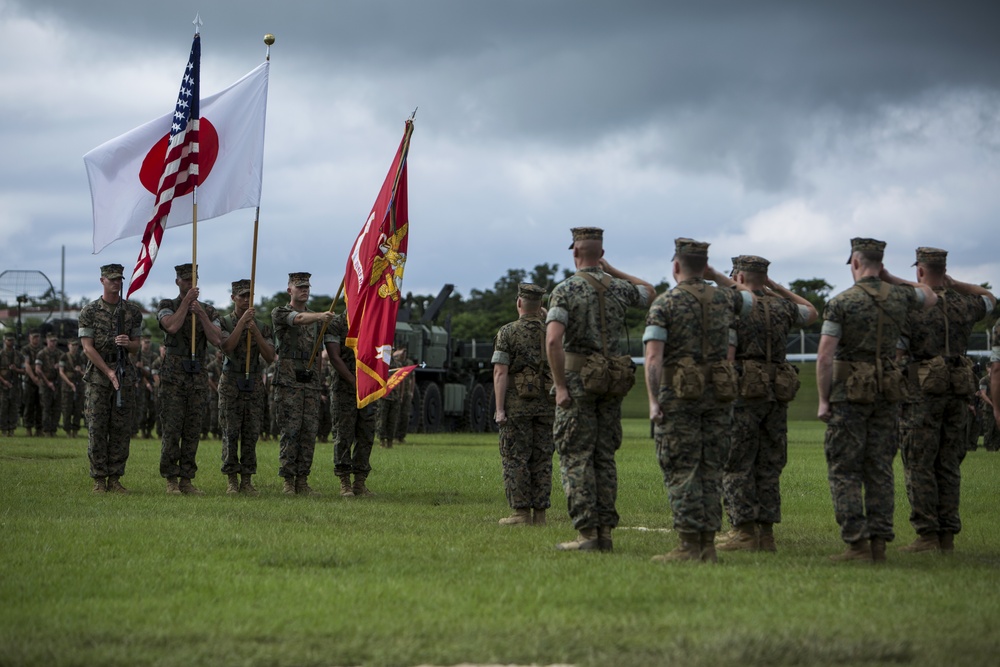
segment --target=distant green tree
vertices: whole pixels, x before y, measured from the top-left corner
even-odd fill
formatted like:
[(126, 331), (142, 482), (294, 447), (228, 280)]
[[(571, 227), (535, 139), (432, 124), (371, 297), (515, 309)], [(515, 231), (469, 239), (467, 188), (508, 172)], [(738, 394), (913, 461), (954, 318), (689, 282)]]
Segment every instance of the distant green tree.
[(809, 301), (816, 309), (820, 317), (811, 325), (804, 328), (807, 332), (818, 333), (822, 326), (822, 315), (829, 299), (833, 286), (820, 277), (810, 279), (798, 279), (791, 282), (788, 289)]

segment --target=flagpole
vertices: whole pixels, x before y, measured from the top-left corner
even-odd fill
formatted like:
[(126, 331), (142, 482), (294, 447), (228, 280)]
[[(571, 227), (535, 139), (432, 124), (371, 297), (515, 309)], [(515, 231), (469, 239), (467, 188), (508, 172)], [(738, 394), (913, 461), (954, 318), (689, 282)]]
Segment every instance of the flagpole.
[[(316, 340), (307, 366), (307, 370), (310, 369), (318, 353), (323, 337), (328, 326), (328, 322), (324, 321)], [(344, 291), (344, 281), (342, 281), (334, 299), (331, 304), (327, 312), (333, 312), (336, 304)]]
[[(258, 205), (255, 215), (253, 236), (251, 274), (250, 283), (250, 296), (249, 307), (253, 309), (254, 301), (255, 275), (258, 242), (259, 214), (260, 207)], [(251, 346), (251, 342), (252, 336), (250, 327), (247, 327), (246, 336), (245, 380), (249, 380), (250, 376)]]
[[(193, 189), (192, 218), (192, 289), (197, 288), (197, 222), (198, 218), (197, 213), (197, 184)], [(197, 320), (193, 309), (191, 315), (191, 360), (193, 363), (196, 359), (196, 326)]]

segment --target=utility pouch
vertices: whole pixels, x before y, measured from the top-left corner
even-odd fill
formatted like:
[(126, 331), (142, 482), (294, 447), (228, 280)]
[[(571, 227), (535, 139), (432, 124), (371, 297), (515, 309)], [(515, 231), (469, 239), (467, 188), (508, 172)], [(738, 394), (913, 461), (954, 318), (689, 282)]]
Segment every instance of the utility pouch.
[(793, 364), (785, 362), (776, 365), (773, 386), (775, 398), (780, 402), (786, 403), (790, 402), (794, 399), (801, 384), (799, 377), (799, 369)]
[(514, 381), (516, 393), (519, 398), (526, 399), (533, 399), (540, 398), (546, 393), (542, 374), (530, 366), (526, 366), (519, 372), (514, 375)]
[(904, 399), (905, 393), (905, 380), (902, 371), (894, 363), (883, 370), (882, 383), (882, 397), (889, 402), (898, 402)]
[(977, 380), (973, 368), (973, 361), (967, 357), (962, 357), (957, 360), (957, 365), (950, 367), (950, 373), (951, 389), (954, 394), (960, 396), (968, 396), (974, 394), (977, 388)]
[(769, 380), (765, 364), (758, 361), (750, 360), (745, 360), (741, 362), (743, 371), (740, 377), (740, 396), (745, 399), (751, 400), (769, 398)]
[(181, 366), (184, 371), (189, 374), (197, 374), (201, 372), (202, 366), (200, 361), (196, 360), (189, 359), (185, 359), (181, 361)]
[(739, 378), (734, 364), (728, 360), (724, 360), (713, 363), (710, 368), (710, 372), (711, 380), (716, 400), (723, 402), (731, 402), (737, 397), (739, 390)]
[(701, 366), (690, 357), (685, 357), (676, 363), (672, 380), (672, 387), (678, 399), (687, 400), (696, 400), (703, 397), (705, 386), (705, 376)]
[(851, 371), (846, 381), (846, 395), (849, 402), (864, 404), (874, 403), (878, 391), (875, 366), (865, 362), (856, 362), (851, 364)]
[(608, 393), (609, 381), (608, 359), (601, 354), (595, 353), (587, 356), (580, 371), (580, 376), (585, 392), (592, 395), (604, 395)]
[(919, 362), (917, 373), (919, 387), (923, 393), (931, 395), (940, 395), (946, 393), (951, 385), (951, 373), (943, 357), (937, 356), (930, 359)]
[(313, 371), (308, 369), (295, 369), (295, 376), (296, 382), (303, 383), (311, 383), (313, 379)]
[(620, 397), (627, 395), (636, 382), (636, 366), (631, 357), (626, 355), (611, 357), (608, 361), (608, 383), (607, 394), (611, 396)]

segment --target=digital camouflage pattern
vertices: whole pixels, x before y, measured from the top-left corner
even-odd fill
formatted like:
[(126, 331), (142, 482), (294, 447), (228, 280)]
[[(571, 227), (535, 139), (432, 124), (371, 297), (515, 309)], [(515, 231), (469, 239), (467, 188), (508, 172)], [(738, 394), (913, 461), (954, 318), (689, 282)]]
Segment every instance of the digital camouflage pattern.
[[(221, 450), (221, 472), (226, 475), (233, 474), (252, 475), (257, 473), (256, 445), (265, 426), (266, 408), (266, 391), (262, 377), (264, 366), (257, 343), (250, 337), (250, 365), (247, 369), (247, 338), (245, 330), (234, 349), (225, 357), (218, 386), (218, 406), (222, 445)], [(231, 314), (220, 319), (221, 329), (226, 336), (231, 335), (239, 318)], [(273, 339), (272, 326), (255, 319), (255, 324), (263, 337), (267, 340)], [(252, 390), (244, 391), (239, 386), (242, 381), (245, 387), (248, 369)]]
[(14, 339), (5, 336), (3, 346), (0, 350), (0, 402), (0, 434), (12, 435), (17, 425), (19, 417), (22, 384), (19, 370), (23, 358), (20, 352), (13, 345)]
[(59, 374), (59, 361), (64, 353), (57, 347), (51, 347), (46, 346), (37, 353), (35, 360), (35, 372), (41, 383), (39, 390), (39, 399), (42, 415), (42, 432), (53, 436), (57, 432), (60, 413), (61, 381)]
[[(85, 419), (88, 429), (88, 455), (90, 463), (90, 476), (96, 479), (124, 475), (129, 452), (134, 404), (134, 392), (126, 390), (136, 379), (136, 371), (126, 356), (123, 379), (122, 406), (117, 405), (117, 393), (109, 379), (92, 363), (88, 363), (84, 373), (85, 389)], [(142, 325), (142, 315), (138, 307), (124, 300), (115, 305), (109, 304), (100, 298), (84, 306), (79, 318), (79, 337), (92, 339), (95, 350), (110, 368), (116, 368), (118, 361), (118, 346), (113, 342), (117, 331), (117, 308), (121, 307), (122, 331), (132, 337), (139, 337)]]
[[(191, 359), (191, 334), (190, 317), (174, 335), (167, 333), (162, 324), (163, 319), (176, 311), (180, 307), (181, 296), (163, 300), (159, 303), (157, 318), (165, 335), (163, 345), (167, 350), (159, 371), (160, 385), (159, 391), (161, 440), (160, 475), (165, 478), (193, 479), (197, 471), (196, 457), (201, 435), (204, 416), (208, 411), (209, 393), (207, 373), (205, 369), (207, 338), (200, 322), (195, 326), (195, 360), (201, 365), (197, 373), (190, 373), (184, 370), (184, 362)], [(219, 327), (218, 314), (213, 306), (201, 303), (210, 322)]]
[[(358, 410), (355, 384), (348, 382), (338, 374), (331, 363), (331, 381), (330, 402), (331, 418), (333, 423), (332, 436), (334, 447), (334, 471), (338, 477), (351, 474), (367, 475), (371, 472), (370, 458), (375, 436), (375, 402)], [(350, 372), (354, 374), (356, 363), (353, 350), (344, 344), (348, 331), (346, 313), (340, 313), (329, 325), (330, 341), (339, 344), (341, 358)]]
[[(33, 382), (26, 372), (23, 377), (24, 382), (21, 397), (23, 412), (23, 424), (28, 429), (42, 429), (42, 416), (40, 400), (40, 393), (38, 385)], [(42, 345), (34, 345), (28, 344), (21, 349), (22, 364), (31, 367), (34, 371), (34, 364), (37, 353), (43, 349)]]
[(64, 430), (71, 435), (75, 433), (81, 428), (81, 421), (85, 408), (85, 395), (83, 377), (88, 360), (80, 347), (75, 353), (70, 351), (63, 354), (59, 363), (62, 373), (71, 381), (72, 386), (67, 385), (60, 377), (59, 383), (61, 391), (60, 405), (61, 405)]
[[(830, 393), (831, 417), (827, 424), (824, 447), (828, 468), (828, 477), (836, 518), (844, 541), (850, 543), (872, 538), (893, 539), (894, 481), (892, 462), (896, 448), (896, 422), (898, 404), (877, 396), (873, 405), (847, 402), (846, 381), (834, 379)], [(856, 284), (831, 299), (825, 308), (823, 333), (831, 336), (831, 323), (840, 333), (834, 360), (874, 363), (877, 355), (887, 364), (894, 359), (897, 345), (909, 311), (921, 308), (922, 302), (913, 287), (893, 285), (883, 306), (885, 310), (881, 346), (877, 345), (877, 325), (879, 309), (874, 299)], [(857, 281), (880, 290), (883, 281), (870, 276)]]
[[(279, 448), (279, 475), (283, 478), (308, 477), (312, 466), (318, 429), (320, 398), (320, 364), (318, 351), (311, 369), (307, 369), (314, 345), (322, 324), (296, 325), (291, 323), (298, 311), (288, 306), (281, 306), (272, 310), (273, 338), (277, 355), (273, 380), (274, 390), (273, 410), (277, 429), (280, 433)], [(310, 370), (310, 377), (304, 381), (295, 374), (302, 371)], [(323, 341), (330, 341), (329, 329)]]
[[(721, 526), (722, 468), (729, 451), (732, 421), (730, 405), (717, 400), (709, 382), (700, 400), (680, 400), (669, 382), (662, 382), (657, 397), (665, 419), (654, 428), (657, 457), (664, 479), (673, 516), (674, 530), (686, 533), (717, 532)], [(645, 341), (655, 331), (665, 335), (663, 359), (665, 368), (685, 358), (692, 358), (698, 363), (712, 363), (726, 359), (729, 345), (729, 333), (736, 315), (744, 311), (748, 302), (741, 291), (709, 287), (701, 278), (692, 278), (681, 283), (655, 299), (647, 315)], [(707, 317), (707, 331), (704, 326), (701, 301), (679, 285), (688, 285), (701, 292), (706, 289), (712, 291)]]
[[(910, 523), (919, 535), (926, 535), (944, 532), (955, 534), (961, 531), (961, 520), (959, 516), (961, 467), (967, 448), (966, 430), (972, 417), (969, 408), (969, 395), (956, 395), (953, 389), (942, 395), (932, 395), (922, 392), (917, 381), (911, 381), (908, 394), (909, 398), (903, 405), (900, 423), (900, 448), (907, 494), (911, 508)], [(904, 329), (909, 363), (915, 365), (937, 356), (943, 356), (952, 366), (965, 355), (974, 324), (987, 315), (987, 304), (982, 297), (961, 294), (950, 288), (934, 289), (939, 299), (935, 307), (910, 313)]]
[(514, 378), (528, 367), (541, 376), (548, 371), (547, 359), (543, 357), (545, 334), (545, 323), (539, 316), (521, 315), (519, 319), (500, 327), (494, 339), (494, 352), (491, 362), (507, 366), (507, 389), (504, 396), (504, 409), (508, 420), (499, 427), (499, 445), (505, 494), (511, 509), (547, 509), (551, 506), (552, 460), (555, 447), (553, 439), (554, 407), (547, 392), (540, 397), (519, 398)]
[[(395, 440), (397, 435), (397, 428), (402, 400), (402, 387), (397, 387), (376, 402), (376, 427), (375, 438), (383, 442), (390, 442)], [(389, 370), (400, 368), (401, 365), (395, 356), (391, 356)]]
[[(553, 427), (553, 438), (559, 455), (563, 487), (567, 498), (569, 515), (575, 528), (581, 530), (604, 526), (614, 528), (620, 519), (615, 506), (617, 495), (617, 474), (615, 453), (621, 444), (621, 397), (586, 395), (578, 371), (566, 371), (566, 383), (572, 402), (567, 408), (556, 406)], [(584, 277), (572, 276), (555, 287), (550, 295), (547, 323), (557, 321), (565, 326), (563, 345), (565, 351), (582, 354), (599, 353), (602, 349), (598, 293)], [(610, 285), (605, 293), (608, 355), (620, 354), (619, 339), (626, 329), (625, 315), (628, 307), (646, 304), (646, 291), (624, 280), (611, 278)], [(606, 274), (597, 267), (581, 269), (600, 279)]]
[[(787, 461), (787, 404), (776, 401), (769, 385), (769, 396), (757, 399), (746, 399), (741, 395), (734, 403), (731, 447), (724, 465), (723, 484), (726, 511), (733, 526), (748, 522), (777, 523), (781, 521), (780, 475)], [(742, 373), (742, 362), (750, 360), (774, 365), (786, 361), (786, 337), (793, 327), (804, 324), (806, 318), (795, 303), (762, 290), (754, 290), (755, 302), (750, 314), (737, 317), (735, 324), (735, 358), (737, 367)]]
[(151, 347), (146, 351), (140, 350), (137, 356), (137, 369), (139, 376), (137, 391), (136, 430), (141, 431), (144, 437), (148, 437), (156, 426), (156, 395), (153, 372), (153, 367), (159, 357)]

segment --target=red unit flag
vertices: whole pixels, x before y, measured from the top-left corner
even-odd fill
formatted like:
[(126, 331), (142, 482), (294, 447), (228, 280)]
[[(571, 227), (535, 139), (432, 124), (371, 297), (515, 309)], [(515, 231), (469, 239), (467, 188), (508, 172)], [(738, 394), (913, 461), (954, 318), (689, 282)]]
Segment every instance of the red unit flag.
[(413, 127), (412, 120), (406, 120), (403, 137), (379, 194), (361, 231), (353, 244), (347, 263), (344, 286), (348, 325), (346, 344), (356, 355), (357, 404), (360, 409), (388, 393), (387, 382), (395, 333), (395, 328), (408, 241), (407, 174), (406, 160)]

